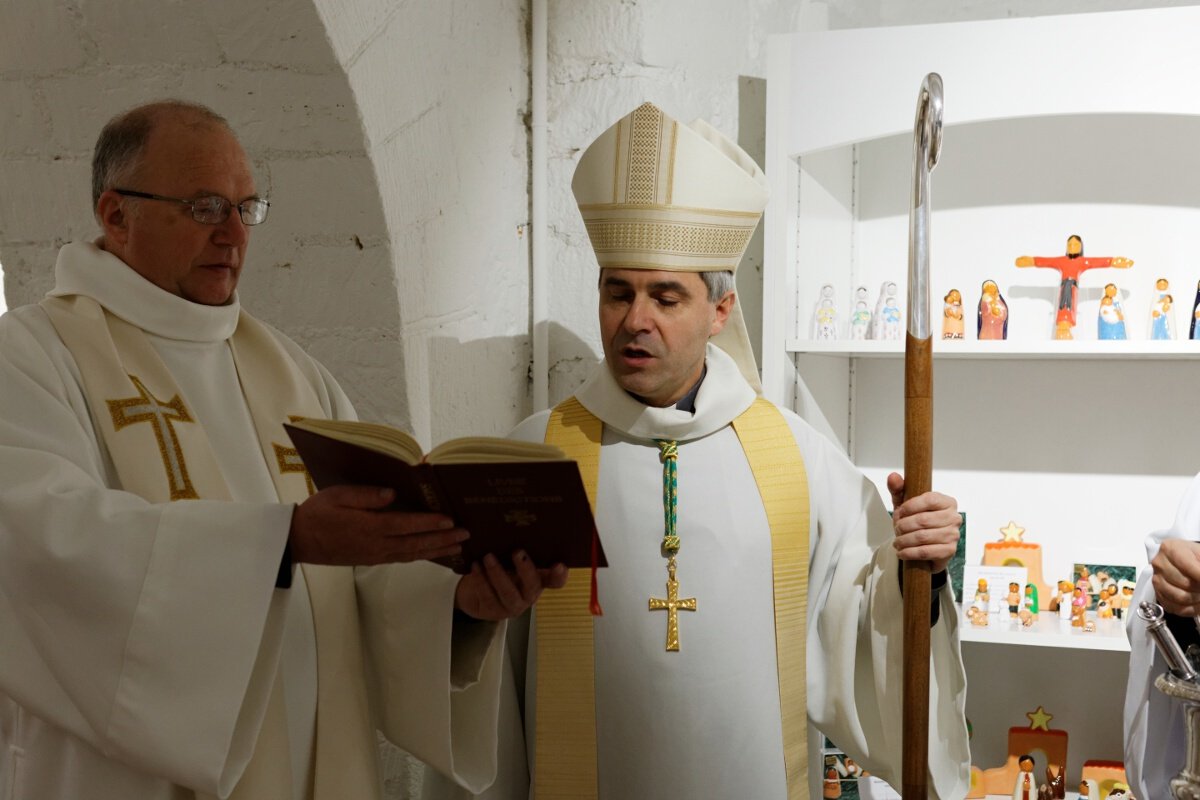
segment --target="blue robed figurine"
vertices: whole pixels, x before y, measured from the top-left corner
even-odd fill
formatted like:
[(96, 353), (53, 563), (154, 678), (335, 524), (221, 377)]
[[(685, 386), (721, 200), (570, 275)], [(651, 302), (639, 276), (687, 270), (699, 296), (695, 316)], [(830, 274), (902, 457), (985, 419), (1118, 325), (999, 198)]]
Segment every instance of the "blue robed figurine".
[(1189, 338), (1193, 340), (1199, 339), (1197, 321), (1200, 316), (1200, 281), (1198, 281), (1196, 295), (1193, 306), (1193, 312), (1190, 325), (1190, 331)]
[(1127, 340), (1127, 334), (1123, 311), (1121, 305), (1118, 290), (1115, 284), (1110, 283), (1105, 286), (1104, 295), (1101, 299), (1098, 317), (1098, 340)]

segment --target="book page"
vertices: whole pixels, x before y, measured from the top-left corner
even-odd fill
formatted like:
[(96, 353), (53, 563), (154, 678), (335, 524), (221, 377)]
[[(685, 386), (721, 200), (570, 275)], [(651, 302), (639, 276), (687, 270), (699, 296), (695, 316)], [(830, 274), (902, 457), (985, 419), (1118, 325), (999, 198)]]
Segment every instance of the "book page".
[(340, 420), (304, 419), (289, 423), (295, 427), (328, 437), (351, 443), (393, 456), (409, 464), (418, 464), (422, 459), (422, 451), (415, 439), (400, 429), (387, 425), (360, 421)]
[(506, 462), (521, 461), (546, 461), (565, 460), (565, 455), (557, 447), (540, 443), (525, 442), (493, 437), (465, 437), (445, 442), (432, 449), (425, 459), (428, 463), (449, 464)]

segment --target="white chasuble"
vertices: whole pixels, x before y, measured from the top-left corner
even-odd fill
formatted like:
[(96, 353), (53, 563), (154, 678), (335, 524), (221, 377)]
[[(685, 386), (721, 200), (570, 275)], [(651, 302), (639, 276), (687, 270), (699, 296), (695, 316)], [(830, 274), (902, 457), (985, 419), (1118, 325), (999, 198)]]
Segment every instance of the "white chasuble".
[(454, 574), (427, 564), (359, 570), (306, 566), (295, 571), (291, 590), (276, 590), (275, 581), (294, 503), (304, 499), (312, 488), (280, 424), (295, 415), (353, 417), (353, 408), (327, 372), (286, 338), (231, 306), (204, 307), (167, 294), (94, 245), (67, 245), (59, 255), (56, 289), (42, 306), (14, 310), (0, 322), (0, 637), (6, 644), (0, 675), (0, 799), (181, 798), (331, 798), (380, 796), (374, 728), (475, 790), (487, 785), (494, 771), (496, 696), (501, 660), (497, 626), (484, 625), (452, 635)]
[[(762, 500), (741, 443), (729, 423), (755, 400), (729, 356), (711, 346), (694, 413), (645, 407), (623, 392), (602, 364), (575, 397), (604, 423), (595, 514), (610, 567), (599, 571), (599, 597), (605, 615), (594, 619), (595, 707), (599, 798), (606, 800), (679, 797), (785, 799), (786, 791), (772, 587), (771, 539)], [(810, 493), (810, 553), (806, 648), (810, 796), (820, 797), (819, 730), (877, 776), (899, 786), (901, 765), (902, 602), (890, 520), (876, 489), (827, 439), (790, 412), (782, 412), (803, 457)], [(960, 657), (952, 593), (947, 587), (939, 595), (941, 618), (931, 632), (930, 796), (949, 800), (967, 793), (969, 756), (965, 717), (965, 678)], [(660, 550), (664, 526), (658, 438), (678, 440), (678, 596), (696, 599), (696, 610), (678, 613), (679, 652), (666, 651), (666, 613), (648, 611), (649, 597), (665, 597), (667, 572)], [(502, 765), (500, 774), (527, 778), (535, 769), (537, 611), (535, 607), (526, 658), (514, 653), (516, 685), (523, 690), (526, 751), (519, 763)], [(513, 436), (538, 441), (544, 439), (549, 411), (523, 422)], [(523, 790), (488, 797), (525, 797)]]

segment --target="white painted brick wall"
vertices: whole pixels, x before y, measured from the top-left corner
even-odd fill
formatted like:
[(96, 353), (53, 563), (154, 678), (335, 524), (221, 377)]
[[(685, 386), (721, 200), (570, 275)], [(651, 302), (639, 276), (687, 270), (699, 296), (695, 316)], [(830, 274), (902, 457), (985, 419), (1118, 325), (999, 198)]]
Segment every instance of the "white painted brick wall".
[[(207, 0), (201, 3), (125, 0), (108, 2), (5, 0), (0, 46), (0, 252), (9, 305), (33, 302), (51, 287), (54, 253), (61, 242), (96, 235), (88, 200), (88, 159), (99, 126), (117, 110), (158, 96), (178, 95), (208, 103), (232, 120), (275, 202), (270, 223), (256, 233), (242, 287), (247, 306), (295, 337), (337, 374), (364, 415), (412, 428), (427, 445), (464, 432), (502, 433), (529, 411), (527, 188), (528, 10), (525, 0)], [(580, 149), (614, 121), (647, 98), (686, 122), (701, 115), (731, 137), (738, 134), (738, 77), (763, 75), (766, 34), (807, 27), (854, 27), (1183, 4), (1179, 2), (1098, 0), (830, 0), (826, 3), (767, 0), (561, 0), (550, 3), (550, 126), (551, 398), (562, 398), (581, 382), (600, 353), (595, 317), (597, 269), (568, 187)], [(388, 800), (418, 797), (421, 768), (389, 748), (386, 752)]]
[[(94, 239), (99, 232), (90, 209), (90, 156), (99, 127), (115, 113), (142, 102), (171, 95), (206, 103), (229, 119), (254, 163), (260, 185), (274, 201), (271, 220), (253, 234), (241, 294), (248, 308), (318, 352), (365, 415), (408, 423), (392, 249), (354, 95), (311, 0), (210, 0), (200, 3), (124, 0), (109, 2), (6, 0), (0, 32), (0, 226), (0, 255), (9, 307), (36, 301), (52, 284), (52, 268), (58, 247), (65, 241)], [(374, 344), (364, 343), (362, 331), (370, 331)]]
[(380, 3), (321, 2), (319, 7), (335, 50), (343, 60), (360, 108), (394, 254), (410, 418), (415, 433), (426, 445), (467, 433), (503, 434), (519, 420), (527, 410), (528, 328), (527, 240), (517, 233), (528, 217), (525, 111), (528, 89), (524, 4), (516, 0), (482, 3), (471, 0), (428, 0), (391, 7)]

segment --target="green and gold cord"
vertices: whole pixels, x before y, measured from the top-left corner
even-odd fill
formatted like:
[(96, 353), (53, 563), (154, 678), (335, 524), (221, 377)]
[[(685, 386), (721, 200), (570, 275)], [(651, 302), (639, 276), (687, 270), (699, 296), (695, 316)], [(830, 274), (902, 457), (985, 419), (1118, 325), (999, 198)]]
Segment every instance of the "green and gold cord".
[(660, 449), (660, 460), (663, 465), (663, 503), (665, 528), (662, 549), (664, 555), (673, 556), (680, 549), (680, 539), (677, 532), (677, 505), (678, 483), (677, 465), (678, 455), (678, 442), (673, 440), (655, 440)]

